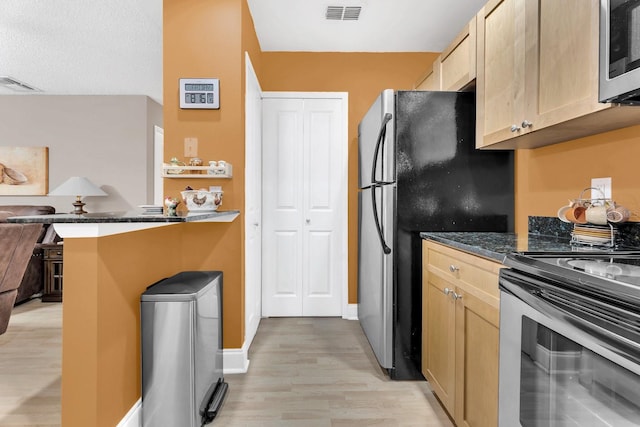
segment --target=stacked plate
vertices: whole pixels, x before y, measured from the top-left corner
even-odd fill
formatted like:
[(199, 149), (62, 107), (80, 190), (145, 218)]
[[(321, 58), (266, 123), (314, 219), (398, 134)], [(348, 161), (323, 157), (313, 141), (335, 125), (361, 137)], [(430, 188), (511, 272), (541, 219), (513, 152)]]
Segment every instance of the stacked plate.
[(139, 205), (139, 209), (140, 207), (143, 211), (143, 214), (157, 215), (163, 213), (163, 206), (159, 205)]
[(574, 242), (595, 245), (613, 245), (618, 230), (609, 227), (586, 224), (575, 224), (572, 236)]

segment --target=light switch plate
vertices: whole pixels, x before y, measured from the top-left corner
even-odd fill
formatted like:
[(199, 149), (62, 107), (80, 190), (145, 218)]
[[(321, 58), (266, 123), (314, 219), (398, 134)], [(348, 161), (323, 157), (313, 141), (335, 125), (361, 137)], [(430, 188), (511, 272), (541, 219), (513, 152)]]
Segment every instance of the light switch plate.
[(184, 141), (184, 156), (187, 157), (197, 157), (198, 145), (198, 139), (196, 138), (185, 138)]
[(591, 187), (600, 190), (600, 191), (591, 190), (591, 198), (601, 198), (603, 197), (607, 199), (612, 199), (612, 181), (611, 177), (607, 177), (603, 178), (592, 178), (591, 183)]

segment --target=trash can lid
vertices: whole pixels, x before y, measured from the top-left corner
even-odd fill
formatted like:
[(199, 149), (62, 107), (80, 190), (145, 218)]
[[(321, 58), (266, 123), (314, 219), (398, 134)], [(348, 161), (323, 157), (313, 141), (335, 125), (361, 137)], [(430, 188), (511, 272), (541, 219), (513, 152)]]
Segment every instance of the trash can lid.
[(218, 271), (185, 271), (161, 280), (149, 286), (141, 295), (141, 301), (189, 301), (197, 299), (199, 295), (205, 292), (218, 279), (222, 280), (222, 272)]

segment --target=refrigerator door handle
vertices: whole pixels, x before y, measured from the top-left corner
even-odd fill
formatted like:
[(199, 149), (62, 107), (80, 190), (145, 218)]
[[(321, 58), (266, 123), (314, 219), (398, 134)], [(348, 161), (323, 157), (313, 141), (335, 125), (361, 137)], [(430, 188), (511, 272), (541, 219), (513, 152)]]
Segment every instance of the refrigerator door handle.
[(393, 184), (393, 182), (378, 181), (375, 176), (377, 168), (377, 160), (380, 150), (380, 148), (385, 139), (386, 135), (386, 126), (388, 122), (392, 119), (392, 113), (385, 113), (378, 136), (374, 152), (372, 164), (371, 179), (372, 185), (379, 184), (387, 185), (388, 184)]
[(382, 248), (385, 255), (391, 254), (391, 249), (386, 243), (383, 234), (378, 214), (376, 198), (376, 191), (375, 193), (376, 188), (382, 189), (383, 187), (379, 185), (375, 185), (371, 187), (372, 194), (371, 197), (372, 202), (373, 214), (377, 232), (379, 237)]

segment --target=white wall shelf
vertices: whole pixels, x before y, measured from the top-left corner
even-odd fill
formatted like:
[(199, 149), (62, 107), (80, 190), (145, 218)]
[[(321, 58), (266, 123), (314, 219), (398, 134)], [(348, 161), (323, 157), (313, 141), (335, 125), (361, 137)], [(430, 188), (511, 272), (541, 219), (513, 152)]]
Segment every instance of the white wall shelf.
[(224, 169), (216, 168), (212, 168), (209, 166), (177, 166), (166, 163), (164, 163), (162, 167), (162, 178), (200, 178), (214, 179), (223, 178), (232, 178), (232, 164), (227, 163)]

